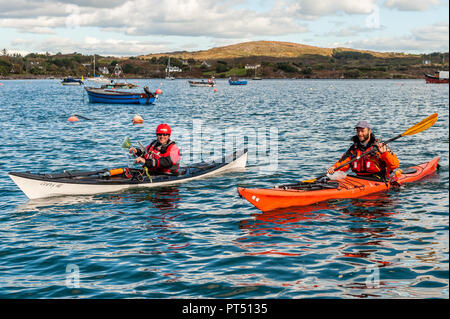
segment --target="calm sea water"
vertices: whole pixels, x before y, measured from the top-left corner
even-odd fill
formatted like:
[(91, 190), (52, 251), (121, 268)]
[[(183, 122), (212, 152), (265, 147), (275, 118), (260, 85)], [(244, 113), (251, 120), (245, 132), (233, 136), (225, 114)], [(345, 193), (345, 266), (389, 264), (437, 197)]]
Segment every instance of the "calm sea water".
[[(0, 126), (2, 138), (0, 145), (0, 298), (367, 298), (448, 298), (449, 180), (449, 85), (428, 85), (422, 80), (274, 80), (252, 81), (244, 87), (229, 86), (226, 81), (218, 81), (216, 93), (212, 88), (191, 88), (185, 80), (136, 80), (141, 87), (148, 84), (153, 91), (159, 87), (164, 91), (153, 106), (90, 104), (82, 87), (63, 87), (57, 80), (3, 81), (0, 87)], [(378, 138), (386, 139), (395, 136), (434, 112), (440, 113), (437, 124), (422, 133), (400, 139), (391, 145), (405, 168), (441, 156), (439, 173), (414, 184), (406, 185), (399, 190), (363, 199), (334, 201), (301, 209), (275, 213), (262, 213), (238, 196), (235, 186), (266, 187), (316, 177), (337, 160), (350, 144), (354, 124), (362, 118), (371, 122)], [(126, 136), (147, 145), (153, 138), (156, 125), (163, 122), (171, 124), (185, 163), (211, 159), (220, 151), (226, 152), (228, 145), (247, 146), (251, 154), (247, 169), (172, 187), (90, 196), (61, 197), (42, 200), (29, 200), (7, 176), (8, 171), (60, 172), (66, 169), (87, 170), (122, 167), (133, 163), (120, 144)], [(66, 120), (75, 113), (92, 119), (71, 123)], [(143, 125), (132, 125), (131, 118), (138, 113), (146, 120)]]

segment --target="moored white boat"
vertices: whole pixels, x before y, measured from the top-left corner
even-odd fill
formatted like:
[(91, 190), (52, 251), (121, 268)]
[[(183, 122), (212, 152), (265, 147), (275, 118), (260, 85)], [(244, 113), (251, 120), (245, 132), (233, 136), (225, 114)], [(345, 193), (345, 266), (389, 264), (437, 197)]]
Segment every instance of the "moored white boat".
[(111, 79), (107, 78), (102, 75), (96, 75), (95, 59), (95, 55), (94, 54), (93, 65), (93, 77), (86, 78), (86, 81), (94, 82), (100, 84), (107, 84), (111, 83)]
[(94, 82), (94, 83), (103, 84), (109, 84), (111, 83), (111, 79), (103, 77), (104, 76), (93, 76), (95, 77), (90, 77), (85, 79), (85, 81)]

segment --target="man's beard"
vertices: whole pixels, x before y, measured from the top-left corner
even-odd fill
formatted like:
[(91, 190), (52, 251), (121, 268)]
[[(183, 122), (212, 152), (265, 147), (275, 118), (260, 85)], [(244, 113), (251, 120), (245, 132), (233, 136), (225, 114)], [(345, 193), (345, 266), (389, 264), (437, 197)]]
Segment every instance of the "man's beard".
[(359, 139), (360, 143), (362, 143), (366, 144), (368, 141), (369, 143), (370, 133), (367, 134), (362, 137), (362, 140), (360, 136)]

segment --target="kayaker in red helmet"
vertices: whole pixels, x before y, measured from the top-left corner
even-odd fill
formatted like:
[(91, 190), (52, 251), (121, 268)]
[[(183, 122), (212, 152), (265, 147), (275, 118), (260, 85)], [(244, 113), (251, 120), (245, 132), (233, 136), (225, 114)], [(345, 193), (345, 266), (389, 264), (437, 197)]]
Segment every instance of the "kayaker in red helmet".
[(137, 157), (135, 163), (141, 163), (151, 171), (149, 172), (171, 174), (176, 174), (180, 164), (180, 151), (175, 142), (175, 141), (170, 140), (171, 130), (170, 126), (167, 124), (161, 124), (157, 126), (156, 131), (157, 139), (151, 142), (146, 148), (146, 154), (140, 149), (133, 147), (129, 147), (129, 152), (135, 154)]
[(368, 151), (373, 150), (373, 152), (357, 160), (352, 163), (341, 168), (338, 170), (347, 171), (350, 165), (352, 170), (358, 175), (365, 176), (374, 176), (384, 181), (389, 176), (390, 172), (399, 167), (399, 161), (395, 154), (384, 144), (377, 140), (371, 130), (370, 124), (366, 121), (359, 121), (355, 127), (356, 131), (356, 135), (352, 137), (353, 144), (350, 147), (336, 163), (327, 170), (327, 174), (332, 174), (335, 172), (335, 168)]

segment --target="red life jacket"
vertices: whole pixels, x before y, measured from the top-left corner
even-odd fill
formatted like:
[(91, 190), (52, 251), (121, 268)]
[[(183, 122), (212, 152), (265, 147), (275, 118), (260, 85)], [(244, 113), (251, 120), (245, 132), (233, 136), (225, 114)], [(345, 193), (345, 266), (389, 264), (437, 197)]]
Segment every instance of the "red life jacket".
[[(379, 157), (376, 152), (374, 155), (370, 154), (363, 157), (355, 161), (351, 164), (351, 168), (353, 172), (357, 173), (359, 175), (370, 175), (380, 173), (386, 173), (386, 164)], [(363, 152), (357, 148), (356, 151), (352, 149), (352, 152), (355, 157), (360, 156)], [(375, 146), (371, 145), (365, 152), (373, 150)]]
[[(156, 140), (147, 146), (147, 154), (143, 157), (146, 159), (154, 158), (157, 162), (157, 167), (150, 169), (153, 171), (173, 174), (177, 172), (179, 168), (181, 156), (180, 158), (180, 151), (175, 142), (169, 140), (169, 143), (165, 144), (161, 144)], [(172, 164), (169, 168), (161, 167), (160, 162), (167, 162), (168, 159)]]

